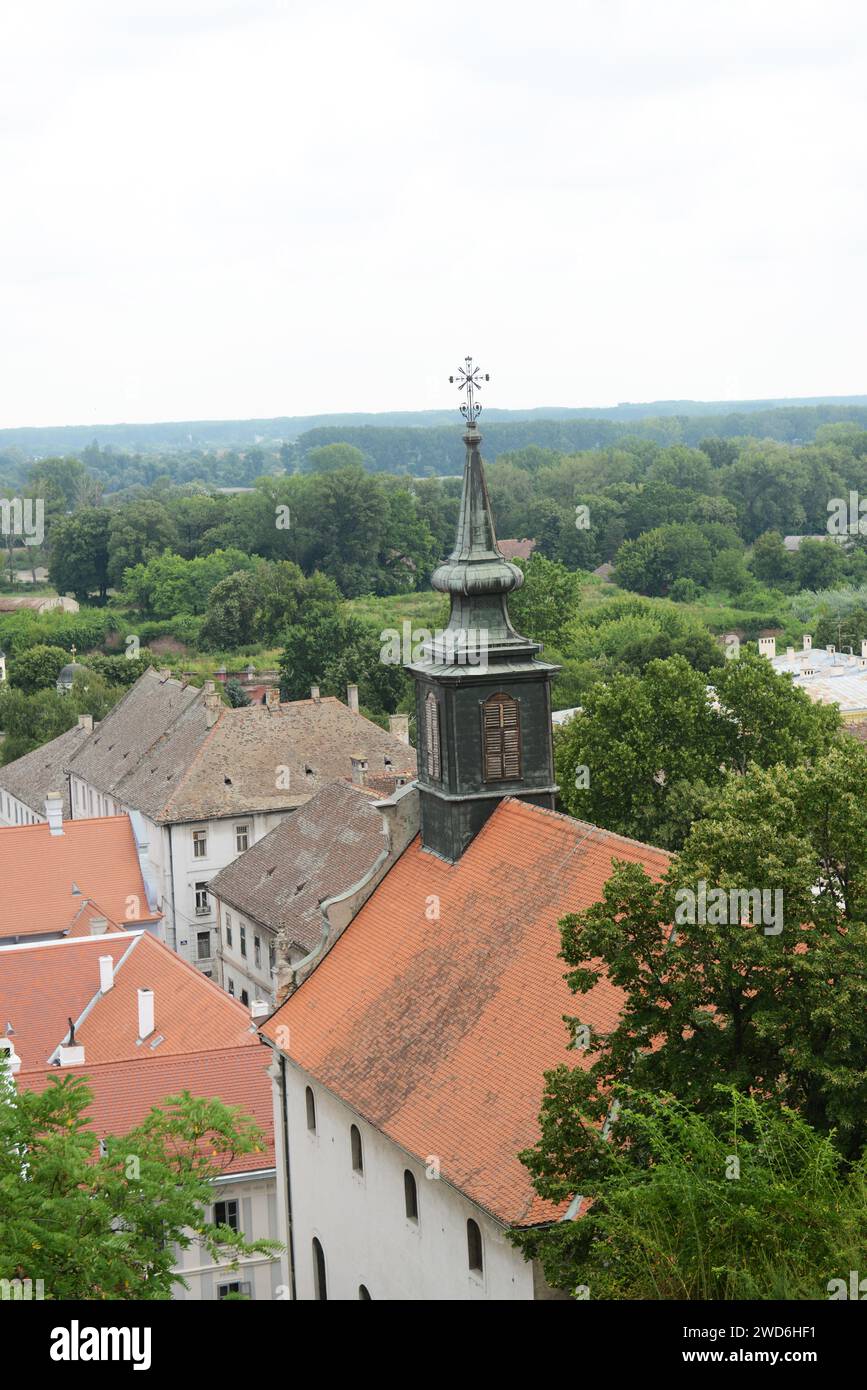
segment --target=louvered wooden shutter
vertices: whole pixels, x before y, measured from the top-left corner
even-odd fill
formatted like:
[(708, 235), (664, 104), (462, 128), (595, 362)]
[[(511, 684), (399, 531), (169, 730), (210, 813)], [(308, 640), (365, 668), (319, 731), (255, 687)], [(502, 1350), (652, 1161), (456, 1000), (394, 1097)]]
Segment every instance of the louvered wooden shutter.
[(497, 694), (485, 701), (482, 707), (484, 781), (505, 780), (518, 780), (521, 775), (521, 754), (518, 702), (506, 695)]
[(438, 702), (433, 692), (429, 692), (426, 698), (425, 710), (426, 720), (426, 764), (428, 776), (434, 780), (441, 780), (441, 764), (439, 710)]

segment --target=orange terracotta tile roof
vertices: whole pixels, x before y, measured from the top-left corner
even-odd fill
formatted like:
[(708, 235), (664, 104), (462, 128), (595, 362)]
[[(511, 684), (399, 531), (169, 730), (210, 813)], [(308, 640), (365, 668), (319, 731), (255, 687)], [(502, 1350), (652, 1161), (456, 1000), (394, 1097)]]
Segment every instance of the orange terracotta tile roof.
[[(247, 1009), (148, 932), (110, 932), (101, 935), (0, 946), (0, 1033), (12, 1024), (14, 1045), (22, 1064), (15, 1083), (26, 1089), (44, 1089), (49, 1075), (61, 1071), (48, 1062), (68, 1036), (68, 1018), (75, 1022), (75, 1041), (85, 1049), (85, 1063), (68, 1070), (90, 1077), (95, 1097), (90, 1113), (97, 1134), (123, 1134), (165, 1097), (186, 1090), (198, 1096), (215, 1096), (253, 1116), (267, 1139), (262, 1153), (239, 1156), (226, 1171), (256, 1171), (274, 1166), (270, 1080), (264, 1071), (270, 1057), (261, 1046)], [(138, 1039), (138, 988), (154, 990), (154, 1033), (140, 1043)], [(111, 956), (114, 966), (114, 986), (104, 994), (100, 993), (99, 957)]]
[[(86, 899), (99, 903), (106, 917), (127, 927), (134, 923), (153, 923), (161, 916), (150, 909), (130, 818), (125, 815), (63, 822), (63, 834), (52, 835), (47, 822), (0, 828), (0, 938), (17, 938), (70, 931)], [(128, 908), (136, 914), (130, 918)]]
[[(198, 1097), (217, 1098), (252, 1117), (264, 1133), (261, 1151), (238, 1155), (225, 1164), (223, 1173), (259, 1172), (275, 1167), (271, 1087), (266, 1071), (269, 1059), (264, 1047), (240, 1049), (231, 1048), (187, 1055), (69, 1067), (62, 1070), (87, 1078), (94, 1096), (87, 1113), (96, 1138), (125, 1135), (166, 1098), (187, 1091)], [(16, 1084), (23, 1089), (42, 1091), (48, 1086), (50, 1072), (43, 1070), (17, 1073)]]
[[(86, 1063), (180, 1055), (232, 1047), (259, 1046), (247, 1009), (164, 944), (146, 932), (118, 933), (0, 947), (0, 1030), (12, 1021), (16, 1048), (25, 1071), (44, 1066), (67, 1035), (70, 1016), (76, 1025), (76, 1042), (84, 1046)], [(138, 1042), (138, 988), (154, 990), (154, 1036)], [(99, 956), (111, 955), (114, 963), (114, 986), (104, 996), (99, 992)]]
[[(442, 1176), (505, 1224), (531, 1225), (557, 1216), (557, 1209), (537, 1198), (517, 1153), (537, 1141), (544, 1072), (560, 1063), (581, 1065), (581, 1054), (568, 1049), (563, 1015), (578, 1015), (596, 1030), (611, 1030), (622, 1007), (622, 993), (604, 979), (586, 996), (576, 999), (565, 985), (558, 919), (598, 901), (614, 858), (641, 862), (654, 877), (663, 874), (669, 860), (666, 853), (515, 799), (504, 800), (455, 866), (442, 862), (414, 840), (311, 976), (260, 1029), (273, 1042), (281, 1025), (290, 1027), (288, 1057), (401, 1147), (421, 1160), (438, 1154)], [(439, 898), (439, 920), (429, 921), (425, 910), (433, 896)]]

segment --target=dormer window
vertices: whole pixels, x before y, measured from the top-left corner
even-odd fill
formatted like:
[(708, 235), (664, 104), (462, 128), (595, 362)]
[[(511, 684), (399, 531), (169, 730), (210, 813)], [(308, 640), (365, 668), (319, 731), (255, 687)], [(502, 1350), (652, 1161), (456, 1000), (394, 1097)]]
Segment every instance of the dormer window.
[(482, 703), (482, 732), (484, 779), (487, 782), (509, 780), (518, 780), (521, 776), (521, 746), (518, 702), (506, 694), (496, 693)]

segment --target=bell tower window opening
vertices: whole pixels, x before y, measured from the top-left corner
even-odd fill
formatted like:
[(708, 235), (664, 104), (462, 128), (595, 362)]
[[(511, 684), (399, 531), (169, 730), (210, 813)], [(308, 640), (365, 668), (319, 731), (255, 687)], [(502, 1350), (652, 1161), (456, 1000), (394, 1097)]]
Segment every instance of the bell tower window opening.
[(439, 703), (435, 694), (431, 691), (426, 695), (425, 706), (425, 729), (426, 769), (428, 777), (432, 780), (438, 781), (442, 780), (442, 768), (440, 730), (440, 716)]
[(505, 694), (499, 693), (491, 696), (482, 703), (483, 774), (485, 782), (521, 779), (521, 745), (518, 701)]

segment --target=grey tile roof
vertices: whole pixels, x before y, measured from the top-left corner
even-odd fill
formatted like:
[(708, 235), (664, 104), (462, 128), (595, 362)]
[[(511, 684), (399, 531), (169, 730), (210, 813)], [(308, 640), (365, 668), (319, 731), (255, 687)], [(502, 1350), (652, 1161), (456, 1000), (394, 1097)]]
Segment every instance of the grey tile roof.
[(215, 723), (209, 729), (204, 691), (158, 675), (150, 669), (100, 723), (87, 743), (70, 761), (70, 771), (157, 822), (170, 823), (297, 808), (328, 783), (351, 774), (351, 755), (366, 757), (371, 778), (402, 774), (415, 777), (416, 757), (413, 749), (332, 697), (273, 706), (253, 705), (235, 710), (220, 705)]
[(323, 898), (350, 888), (371, 866), (384, 846), (381, 815), (374, 807), (374, 794), (345, 782), (334, 782), (322, 789), (302, 807), (212, 879), (209, 885), (210, 892), (244, 915), (282, 935), (285, 943), (309, 951), (319, 942), (322, 926), (318, 905)]
[(44, 801), (50, 791), (59, 791), (63, 797), (63, 817), (67, 820), (71, 818), (66, 771), (67, 762), (90, 736), (84, 728), (77, 725), (61, 735), (0, 769), (0, 789), (4, 789), (41, 816), (45, 815)]

